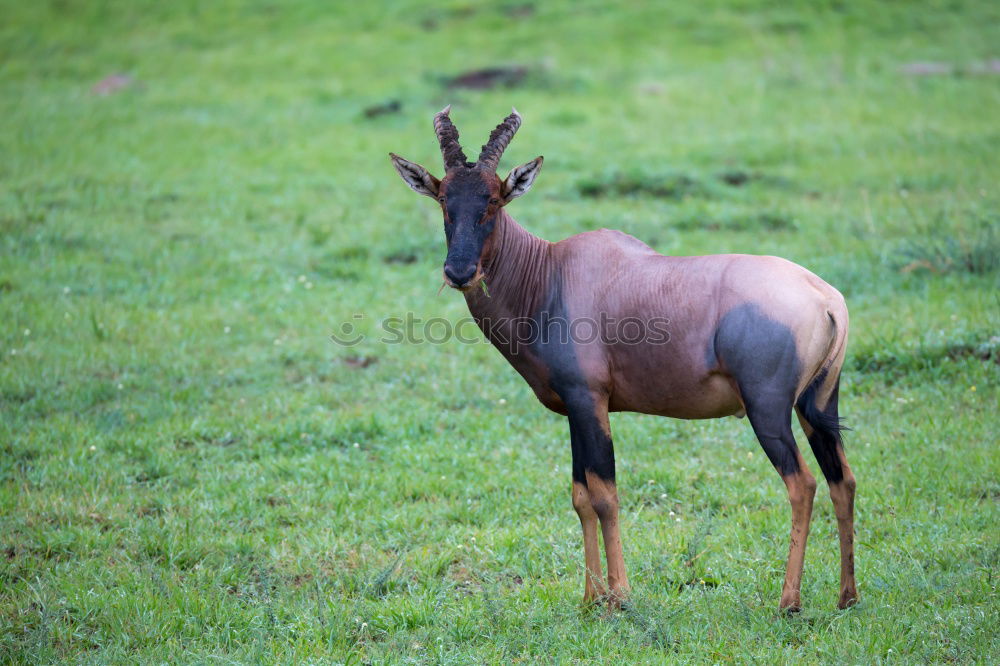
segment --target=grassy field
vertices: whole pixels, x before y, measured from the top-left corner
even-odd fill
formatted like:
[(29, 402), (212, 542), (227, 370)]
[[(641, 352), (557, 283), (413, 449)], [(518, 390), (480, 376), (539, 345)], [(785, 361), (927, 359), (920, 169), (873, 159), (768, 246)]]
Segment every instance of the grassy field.
[[(698, 662), (983, 663), (1000, 661), (1000, 459), (997, 410), (1000, 399), (1000, 5), (994, 2), (716, 2), (608, 4), (604, 2), (392, 3), (4, 2), (0, 40), (0, 662), (435, 662)], [(468, 313), (458, 293), (438, 291), (444, 248), (440, 211), (402, 185), (386, 157), (390, 150), (442, 172), (430, 116), (447, 103), (472, 155), (513, 103), (526, 120), (502, 162), (502, 171), (542, 153), (547, 162), (532, 192), (509, 209), (525, 227), (551, 240), (603, 226), (625, 230), (668, 254), (737, 252), (785, 255), (842, 289), (852, 312), (852, 336), (841, 393), (849, 456), (859, 480), (857, 536), (860, 605), (837, 612), (837, 545), (832, 508), (820, 483), (802, 590), (804, 612), (789, 618), (777, 613), (790, 520), (784, 488), (743, 420), (684, 422), (628, 414), (614, 416), (626, 561), (635, 593), (631, 608), (613, 616), (581, 608), (583, 562), (579, 523), (570, 504), (570, 451), (565, 420), (545, 411), (511, 368), (486, 344), (381, 343), (380, 321), (388, 317), (461, 319)], [(470, 69), (511, 67), (503, 86), (470, 90), (449, 82)], [(345, 321), (366, 336), (353, 348), (331, 342)]]

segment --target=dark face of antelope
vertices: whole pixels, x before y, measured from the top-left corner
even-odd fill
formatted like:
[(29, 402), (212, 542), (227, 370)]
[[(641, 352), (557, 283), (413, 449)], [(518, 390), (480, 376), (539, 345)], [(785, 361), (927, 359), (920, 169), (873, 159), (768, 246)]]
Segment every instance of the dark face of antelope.
[(446, 283), (453, 288), (464, 289), (473, 286), (479, 277), (485, 245), (494, 231), (498, 214), (502, 205), (500, 182), (494, 172), (473, 167), (454, 169), (446, 175), (440, 186), (438, 199), (443, 209), (445, 233), (448, 251), (443, 268)]
[(416, 192), (436, 199), (442, 207), (448, 252), (443, 267), (444, 280), (450, 286), (464, 291), (476, 285), (481, 275), (483, 256), (496, 229), (501, 207), (528, 191), (544, 159), (539, 157), (511, 171), (506, 180), (500, 180), (496, 173), (497, 165), (502, 154), (520, 125), (522, 117), (515, 111), (493, 130), (476, 163), (468, 162), (458, 141), (458, 132), (449, 117), (449, 106), (434, 117), (434, 126), (442, 151), (446, 172), (440, 181), (421, 166), (390, 153), (393, 164), (404, 181)]

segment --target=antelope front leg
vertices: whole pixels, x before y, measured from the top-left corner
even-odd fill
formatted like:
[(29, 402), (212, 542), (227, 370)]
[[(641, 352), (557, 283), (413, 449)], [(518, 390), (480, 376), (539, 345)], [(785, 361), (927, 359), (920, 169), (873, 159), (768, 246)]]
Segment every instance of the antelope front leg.
[[(596, 528), (599, 521), (604, 540), (608, 574), (608, 588), (607, 595), (609, 607), (616, 608), (629, 597), (630, 590), (624, 563), (619, 523), (619, 503), (615, 480), (615, 468), (613, 446), (609, 428), (606, 399), (599, 394), (583, 390), (567, 392), (563, 397), (568, 411), (573, 452), (574, 503), (583, 526), (586, 564), (588, 569), (585, 602), (600, 592), (600, 586), (593, 586), (592, 575), (601, 573)], [(584, 497), (589, 500), (589, 507), (585, 506)]]
[(583, 533), (586, 573), (585, 571), (585, 588), (583, 602), (588, 605), (604, 595), (606, 590), (603, 579), (603, 573), (599, 547), (597, 530), (599, 519), (593, 508), (588, 488), (586, 484), (574, 480), (572, 492), (573, 505), (580, 519)]
[(605, 545), (608, 573), (608, 582), (609, 592), (608, 599), (609, 607), (614, 608), (620, 607), (622, 602), (626, 601), (631, 594), (624, 563), (619, 524), (619, 503), (616, 486), (613, 480), (602, 478), (597, 474), (588, 470), (587, 475), (588, 486), (591, 496), (591, 502), (595, 512), (599, 518)]

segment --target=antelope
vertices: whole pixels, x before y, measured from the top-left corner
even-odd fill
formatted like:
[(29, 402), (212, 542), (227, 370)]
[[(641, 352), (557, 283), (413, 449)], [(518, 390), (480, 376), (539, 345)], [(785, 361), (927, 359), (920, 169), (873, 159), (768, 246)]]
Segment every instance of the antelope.
[[(434, 128), (444, 160), (445, 174), (440, 180), (422, 166), (389, 153), (395, 169), (410, 188), (437, 201), (442, 209), (447, 249), (443, 270), (445, 284), (462, 292), (471, 314), (485, 336), (525, 380), (545, 407), (568, 418), (572, 461), (572, 503), (582, 526), (584, 553), (584, 604), (607, 602), (609, 609), (620, 608), (630, 595), (621, 541), (613, 443), (608, 412), (638, 412), (687, 420), (746, 415), (763, 450), (785, 484), (791, 509), (790, 545), (779, 609), (791, 612), (801, 609), (800, 581), (817, 483), (797, 446), (790, 423), (793, 408), (828, 484), (838, 526), (841, 561), (839, 607), (844, 609), (859, 600), (854, 573), (853, 510), (856, 482), (844, 452), (838, 408), (839, 382), (848, 336), (848, 311), (841, 293), (805, 268), (779, 257), (730, 254), (699, 256), (663, 256), (629, 234), (607, 229), (584, 232), (553, 244), (526, 231), (508, 214), (506, 206), (529, 190), (544, 163), (541, 156), (513, 169), (504, 180), (496, 172), (500, 158), (522, 122), (516, 109), (494, 129), (475, 163), (467, 161), (448, 107), (434, 116)], [(568, 325), (599, 321), (654, 322), (660, 334), (625, 340), (602, 326), (593, 335), (539, 335), (557, 321)], [(607, 567), (605, 582), (599, 549), (598, 525), (603, 537)]]

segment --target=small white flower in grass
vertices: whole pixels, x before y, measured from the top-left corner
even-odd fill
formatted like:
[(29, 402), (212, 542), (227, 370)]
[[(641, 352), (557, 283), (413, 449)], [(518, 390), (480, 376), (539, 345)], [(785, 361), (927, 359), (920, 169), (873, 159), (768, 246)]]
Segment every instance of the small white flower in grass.
[(298, 282), (300, 283), (304, 283), (308, 280), (307, 279), (305, 275), (299, 275), (298, 278)]
[(681, 517), (677, 517), (676, 520), (677, 523), (682, 522), (682, 521)]
[(654, 485), (655, 481), (653, 479), (649, 479), (647, 483), (649, 484), (647, 485)]
[(95, 445), (91, 445), (89, 448), (89, 451), (94, 452), (98, 449), (96, 447)]
[(505, 405), (507, 402), (505, 398), (500, 398), (498, 402), (499, 402), (500, 405)]
[(279, 338), (275, 338), (273, 343), (276, 347), (277, 346), (282, 344), (282, 340)]
[(309, 290), (313, 288), (313, 286), (314, 286), (312, 282), (306, 282), (304, 285), (305, 289)]
[(231, 327), (229, 326), (225, 326), (223, 330), (227, 334), (231, 332)]
[(10, 355), (17, 355), (17, 351), (16, 349), (12, 349), (9, 351)]
[(124, 388), (122, 383), (118, 383), (117, 385), (117, 389), (119, 390), (123, 390), (123, 388)]
[(63, 293), (65, 294), (69, 294), (71, 290), (69, 286), (64, 286), (63, 289)]
[(359, 448), (360, 445), (359, 442), (354, 442), (353, 444), (353, 448)]
[(747, 457), (750, 458), (754, 457), (753, 456), (753, 451), (748, 451)]
[(669, 517), (670, 516), (674, 516), (676, 515), (674, 511), (672, 510), (668, 512)]
[(740, 469), (741, 472), (746, 471), (746, 468), (741, 466)]
[(666, 499), (667, 498), (667, 494), (664, 493), (660, 495), (661, 500), (662, 499)]
[(23, 333), (24, 336), (30, 336), (31, 332), (31, 330), (26, 328)]

